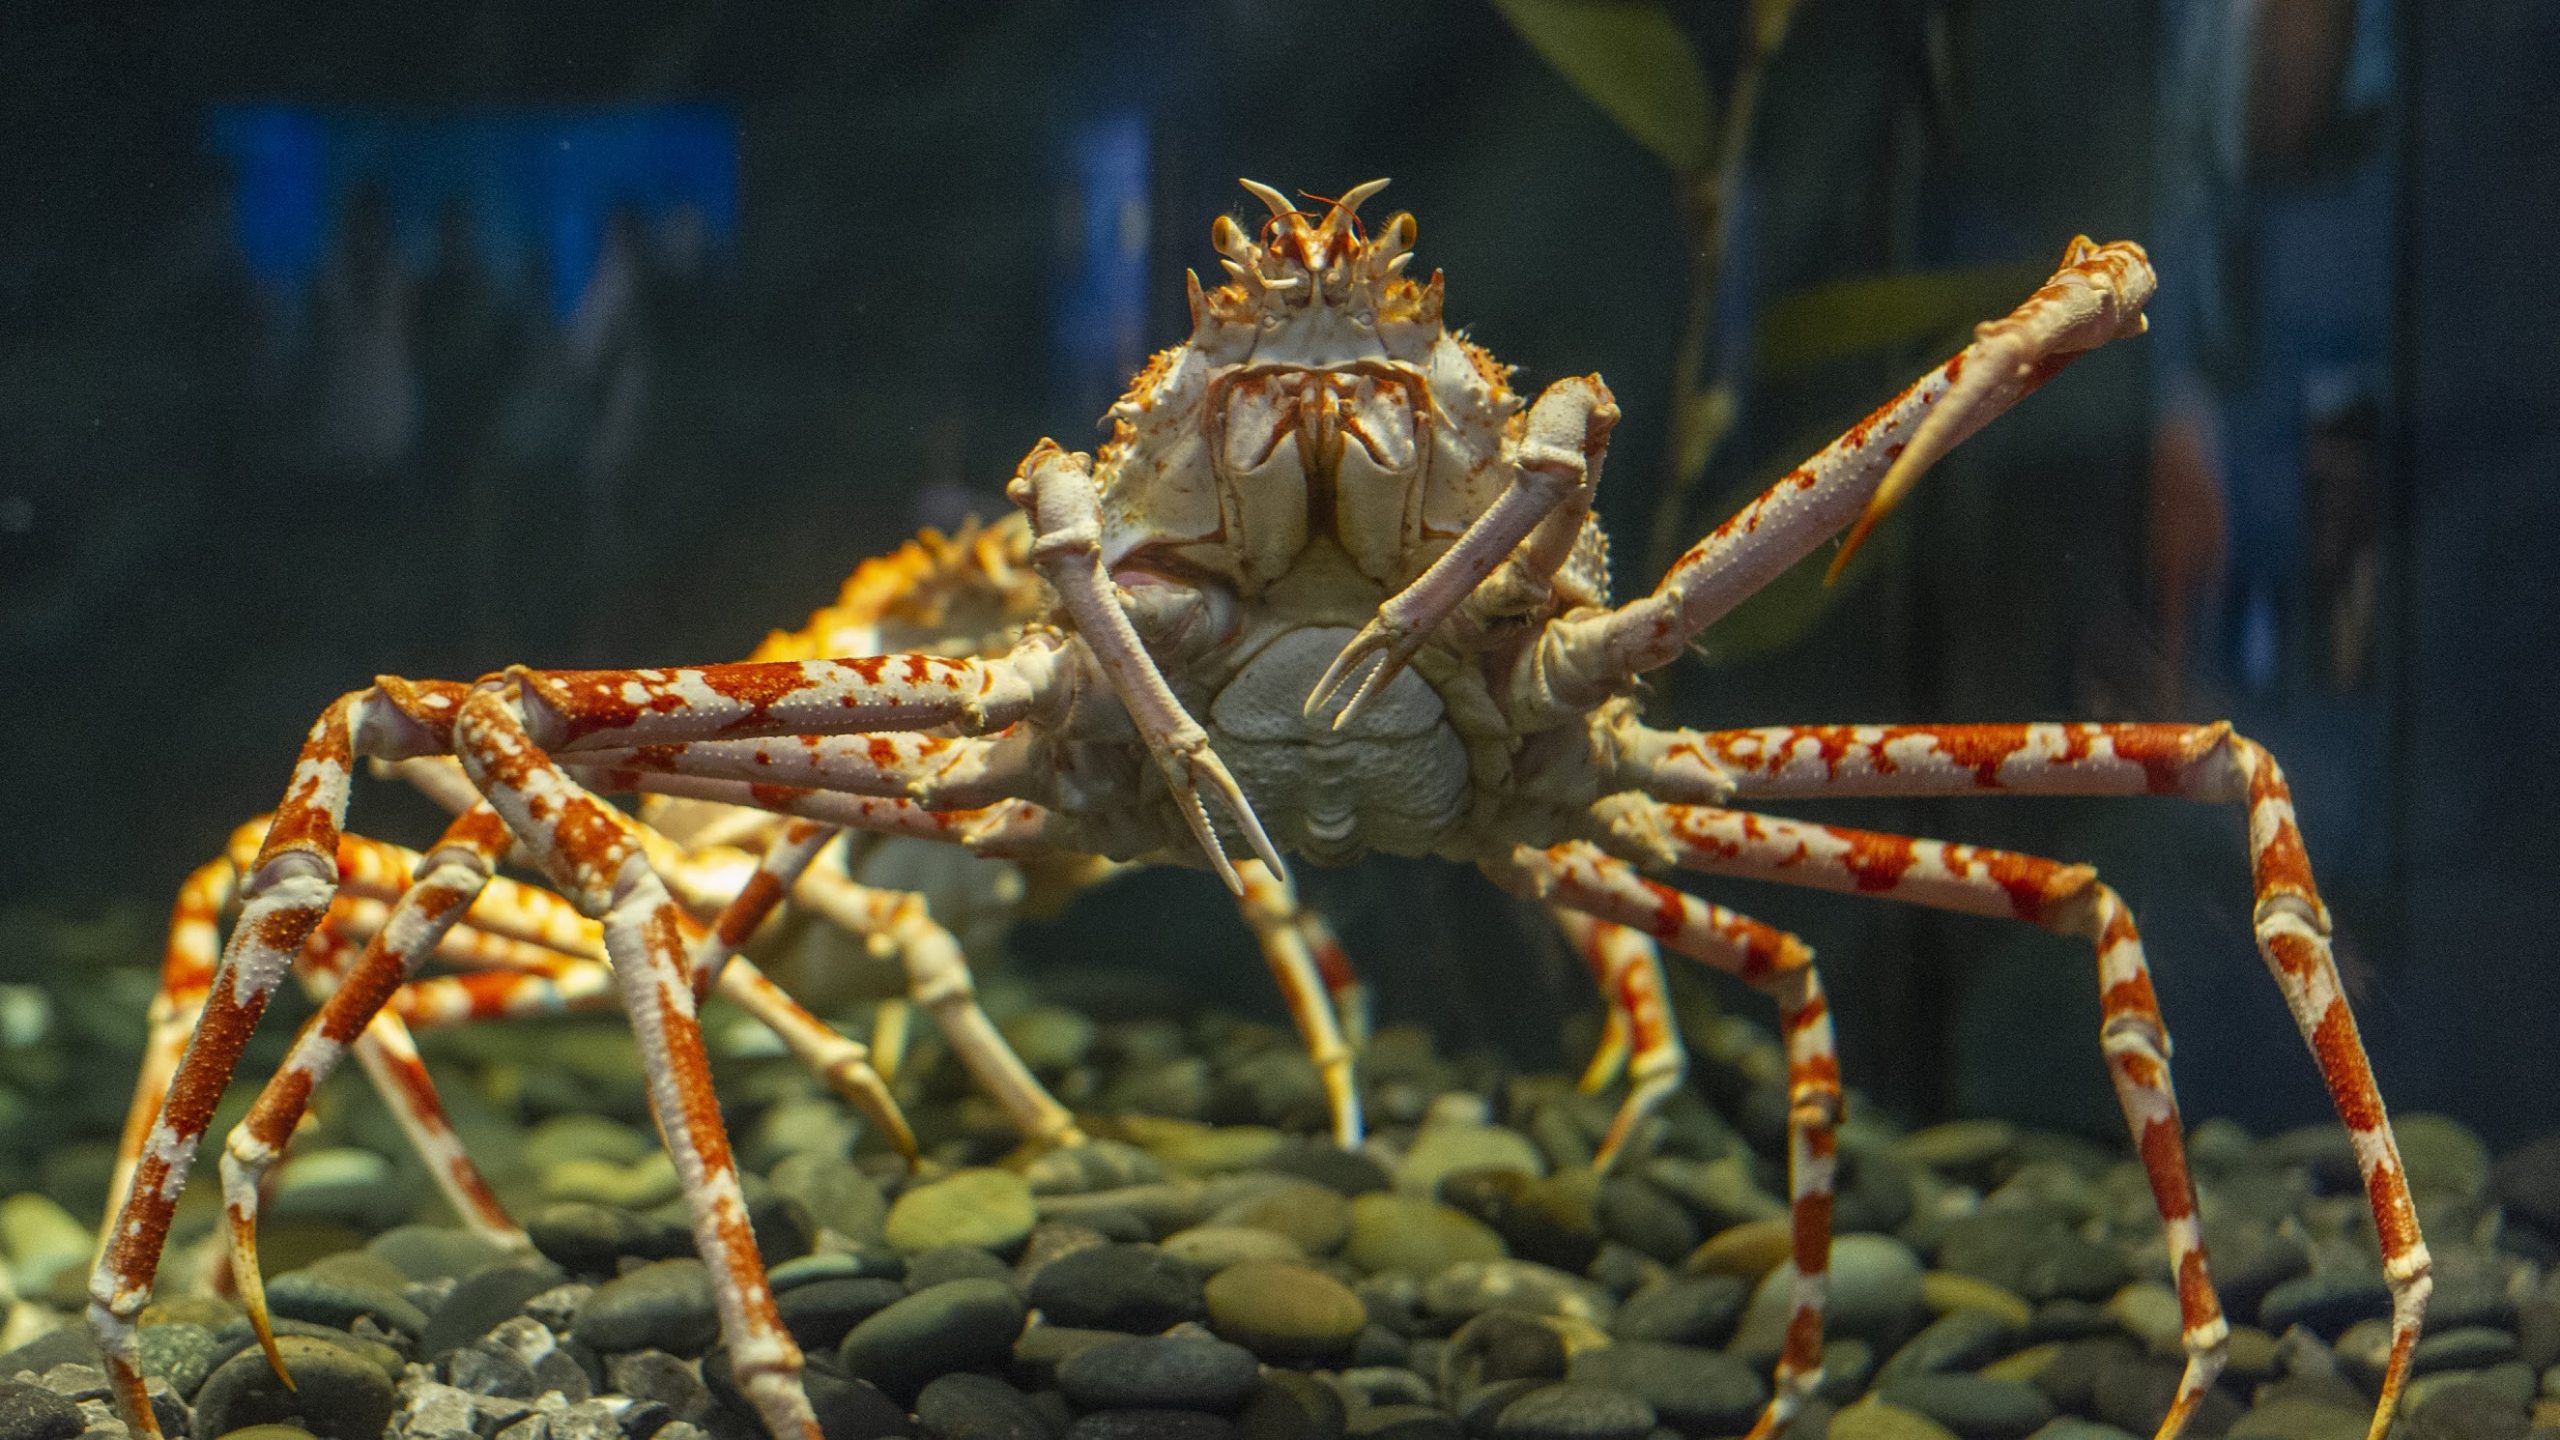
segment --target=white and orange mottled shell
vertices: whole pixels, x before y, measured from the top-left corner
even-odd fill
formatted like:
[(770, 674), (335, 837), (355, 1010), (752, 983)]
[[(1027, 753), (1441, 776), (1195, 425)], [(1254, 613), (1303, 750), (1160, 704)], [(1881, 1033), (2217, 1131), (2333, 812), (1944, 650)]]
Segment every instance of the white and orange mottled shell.
[(1402, 275), (1417, 231), (1411, 215), (1398, 213), (1369, 239), (1354, 211), (1383, 181), (1360, 186), (1312, 217), (1266, 187), (1250, 186), (1273, 211), (1259, 244), (1223, 216), (1212, 233), (1231, 282), (1207, 292), (1191, 277), (1192, 334), (1186, 342), (1156, 355), (1109, 415), (1114, 434), (1097, 456), (1106, 563), (1216, 576), (1247, 598), (1291, 570), (1313, 538), (1331, 539), (1363, 577), (1391, 591), (1413, 579), (1497, 497), (1504, 482), (1493, 463), (1523, 412), (1504, 365), (1442, 325), (1442, 276), (1420, 284)]

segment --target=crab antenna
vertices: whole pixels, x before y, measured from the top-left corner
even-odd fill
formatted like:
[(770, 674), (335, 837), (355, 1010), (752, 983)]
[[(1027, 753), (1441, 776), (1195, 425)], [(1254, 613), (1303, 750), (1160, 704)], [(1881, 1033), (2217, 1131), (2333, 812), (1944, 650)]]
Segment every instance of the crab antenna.
[(1250, 179), (1240, 178), (1239, 184), (1267, 206), (1276, 218), (1296, 213), (1296, 207), (1282, 194), (1272, 187)]

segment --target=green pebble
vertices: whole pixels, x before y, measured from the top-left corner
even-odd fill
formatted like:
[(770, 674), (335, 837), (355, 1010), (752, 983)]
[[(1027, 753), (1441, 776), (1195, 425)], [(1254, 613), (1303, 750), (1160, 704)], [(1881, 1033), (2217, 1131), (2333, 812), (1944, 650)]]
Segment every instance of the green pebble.
[(961, 1169), (942, 1179), (909, 1187), (890, 1207), (883, 1227), (889, 1245), (909, 1255), (949, 1246), (965, 1246), (1009, 1256), (1021, 1248), (1039, 1218), (1029, 1186), (1020, 1175), (993, 1169)]
[(1368, 1322), (1367, 1308), (1356, 1293), (1330, 1275), (1306, 1265), (1286, 1261), (1256, 1260), (1229, 1266), (1211, 1277), (1204, 1288), (1210, 1326), (1216, 1333), (1267, 1360), (1282, 1363), (1325, 1360), (1345, 1352)]
[(1373, 1193), (1356, 1196), (1350, 1202), (1351, 1224), (1343, 1255), (1360, 1272), (1400, 1271), (1424, 1280), (1464, 1261), (1502, 1259), (1508, 1253), (1499, 1235), (1485, 1224), (1449, 1206), (1401, 1194)]

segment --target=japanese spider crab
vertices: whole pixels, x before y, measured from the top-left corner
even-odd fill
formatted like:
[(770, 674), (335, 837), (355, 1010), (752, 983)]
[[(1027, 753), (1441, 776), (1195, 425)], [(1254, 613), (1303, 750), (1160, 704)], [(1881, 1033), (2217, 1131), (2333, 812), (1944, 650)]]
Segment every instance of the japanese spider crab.
[[(1373, 849), (1469, 861), (1518, 894), (1644, 935), (1772, 994), (1788, 1053), (1793, 1302), (1774, 1392), (1752, 1434), (1780, 1432), (1818, 1381), (1840, 1075), (1811, 950), (1796, 938), (1648, 877), (1663, 868), (1810, 886), (2023, 920), (2092, 944), (2102, 989), (2102, 1050), (2166, 1230), (2188, 1362), (2158, 1435), (2175, 1437), (2220, 1370), (2228, 1329), (2208, 1273), (2158, 1011), (2131, 913), (2091, 869), (2029, 855), (1820, 825), (1730, 806), (1753, 800), (1972, 794), (2176, 795), (2246, 807), (2257, 940), (2356, 1144), (2393, 1300), (2393, 1341), (2372, 1432), (2387, 1428), (2421, 1323), (2431, 1272), (2396, 1148), (2333, 963), (2321, 904), (2280, 770), (2265, 750), (2221, 724), (1804, 725), (1709, 733), (1642, 724), (1629, 693), (1717, 617), (1847, 526), (1852, 544), (1945, 452), (2090, 348), (2138, 331), (2155, 280), (2139, 246), (2075, 240), (2044, 287), (1684, 553), (1649, 594), (1613, 605), (1591, 502), (1617, 410), (1597, 376), (1561, 379), (1524, 408), (1503, 366), (1441, 325), (1443, 283), (1403, 277), (1417, 228), (1400, 213), (1371, 237), (1355, 218), (1377, 181), (1308, 212), (1248, 181), (1271, 213), (1257, 241), (1224, 216), (1212, 228), (1230, 283), (1189, 290), (1194, 333), (1138, 375), (1097, 458), (1040, 442), (1009, 485), (1052, 608), (998, 653), (794, 658), (675, 669), (500, 673), (473, 684), (382, 678), (323, 711), (240, 892), (240, 913), (92, 1279), (92, 1314), (128, 1425), (154, 1435), (133, 1328), (193, 1152), (254, 1020), (331, 906), (354, 760), (453, 756), (476, 797), (428, 855), (287, 1062), (289, 1074), (325, 1069), (520, 848), (599, 931), (688, 1200), (740, 1386), (778, 1438), (819, 1434), (757, 1258), (695, 1020), (696, 995), (722, 974), (735, 924), (788, 892), (828, 827), (936, 838), (992, 855), (1078, 854), (1208, 865), (1238, 894), (1285, 875), (1283, 849), (1329, 865)], [(602, 788), (715, 801), (815, 823), (770, 846), (715, 925), (690, 923), (638, 822), (595, 797)], [(1661, 1046), (1659, 994), (1623, 1007), (1639, 1055)]]

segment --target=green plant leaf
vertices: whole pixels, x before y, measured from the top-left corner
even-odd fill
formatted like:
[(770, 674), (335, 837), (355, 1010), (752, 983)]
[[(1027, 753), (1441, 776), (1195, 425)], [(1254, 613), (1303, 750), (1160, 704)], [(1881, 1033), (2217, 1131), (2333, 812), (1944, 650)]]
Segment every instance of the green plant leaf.
[(1665, 5), (1654, 0), (1492, 0), (1498, 10), (1531, 47), (1629, 135), (1664, 160), (1677, 175), (1688, 176), (1705, 169), (1710, 155), (1708, 84), (1694, 48)]
[(1763, 308), (1757, 323), (1757, 362), (1762, 374), (1783, 376), (1856, 354), (1913, 347), (1938, 338), (1964, 334), (1973, 323), (2003, 315), (2041, 282), (2047, 272), (2036, 266), (1996, 266), (1861, 277), (1830, 283), (1780, 297)]

